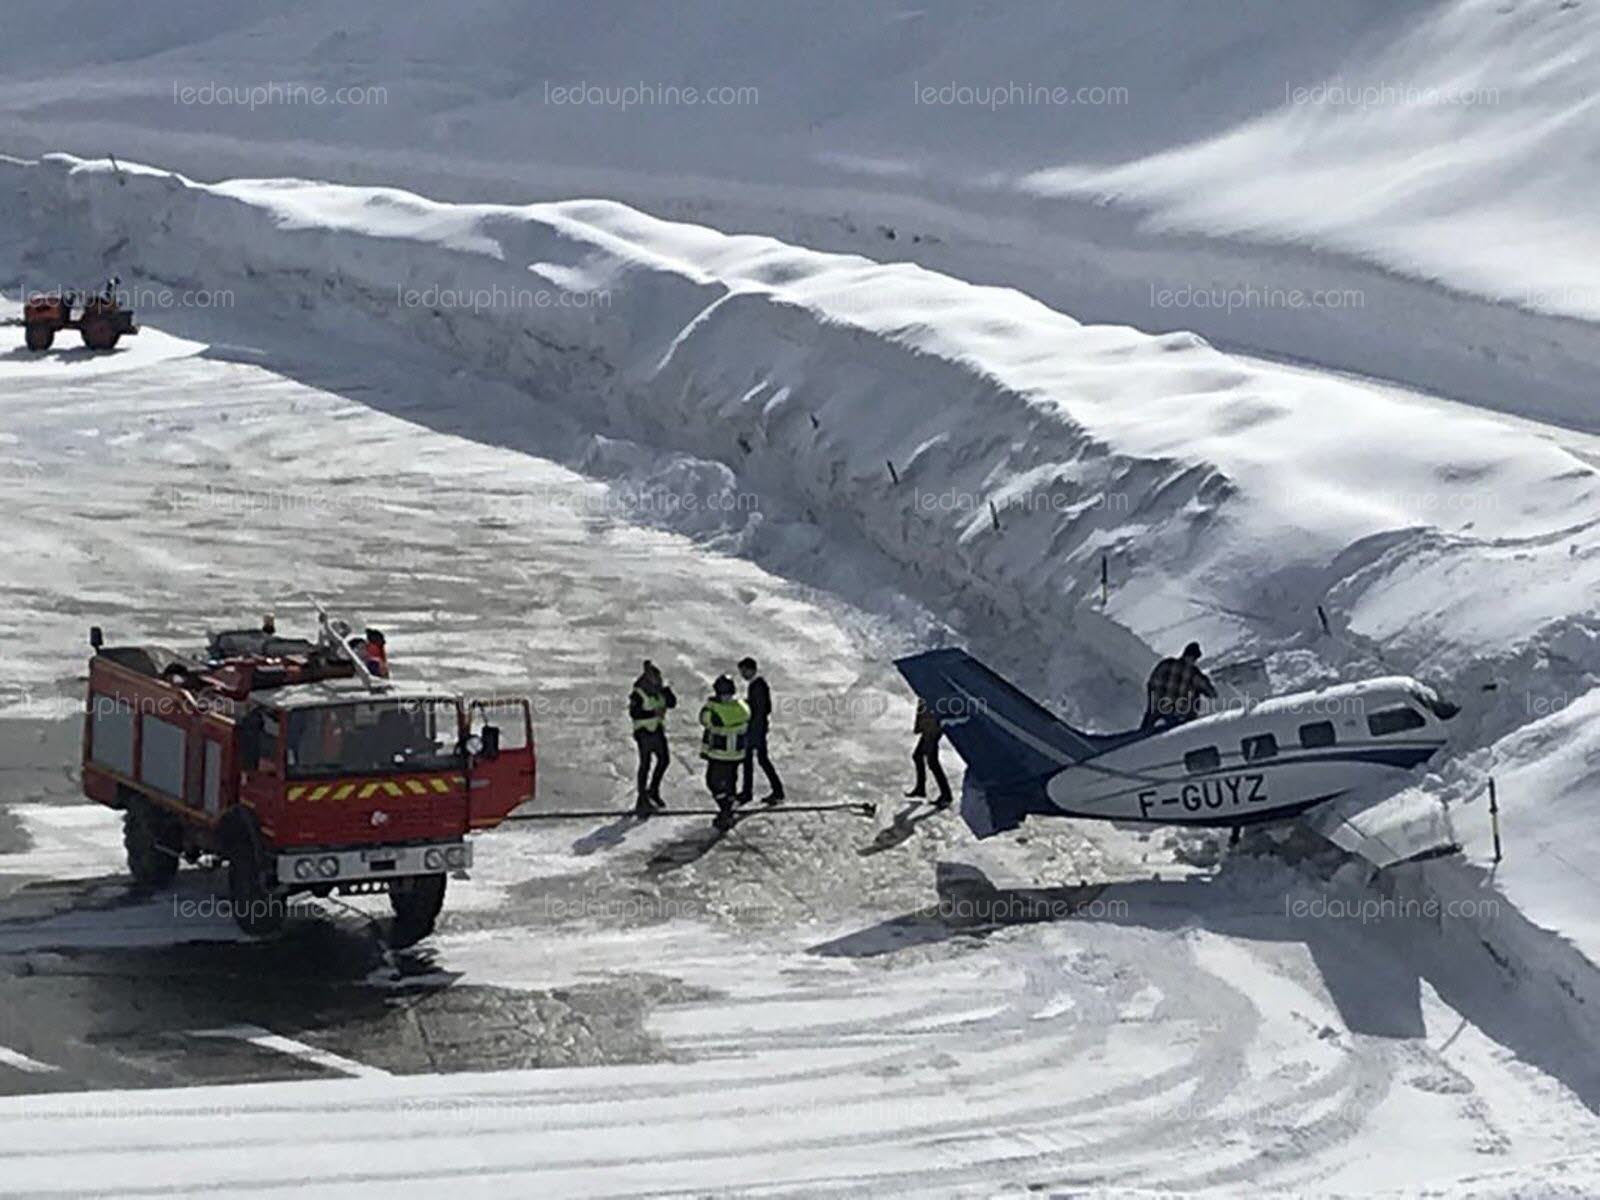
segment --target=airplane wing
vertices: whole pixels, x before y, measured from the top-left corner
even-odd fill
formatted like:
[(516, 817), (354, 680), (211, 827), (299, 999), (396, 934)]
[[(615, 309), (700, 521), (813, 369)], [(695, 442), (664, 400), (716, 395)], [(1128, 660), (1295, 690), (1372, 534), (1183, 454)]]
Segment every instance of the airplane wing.
[(1448, 811), (1438, 799), (1414, 787), (1376, 801), (1356, 799), (1326, 804), (1303, 817), (1303, 824), (1342, 849), (1380, 869), (1404, 862), (1437, 857), (1460, 849)]

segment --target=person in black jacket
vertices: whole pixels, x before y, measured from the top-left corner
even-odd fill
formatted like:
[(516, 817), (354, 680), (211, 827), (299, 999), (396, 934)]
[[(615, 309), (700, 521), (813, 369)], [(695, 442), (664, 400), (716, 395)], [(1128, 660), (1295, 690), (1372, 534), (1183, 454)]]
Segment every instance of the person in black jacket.
[(763, 803), (774, 806), (785, 799), (783, 784), (768, 755), (767, 743), (772, 709), (771, 693), (768, 684), (760, 674), (756, 660), (747, 656), (738, 663), (739, 673), (746, 682), (746, 699), (751, 715), (742, 774), (741, 803), (748, 804), (752, 796), (754, 765), (759, 764), (769, 783), (770, 793), (763, 798)]
[(665, 724), (665, 713), (676, 706), (676, 696), (655, 664), (646, 659), (639, 677), (634, 681), (629, 700), (629, 710), (638, 757), (636, 815), (647, 816), (656, 809), (665, 808), (659, 789), (670, 760)]
[(926, 798), (926, 777), (931, 772), (938, 790), (935, 807), (946, 807), (952, 803), (952, 793), (939, 759), (939, 743), (944, 733), (936, 715), (918, 698), (913, 728), (917, 741), (912, 757), (916, 775), (914, 786), (904, 794), (911, 798)]

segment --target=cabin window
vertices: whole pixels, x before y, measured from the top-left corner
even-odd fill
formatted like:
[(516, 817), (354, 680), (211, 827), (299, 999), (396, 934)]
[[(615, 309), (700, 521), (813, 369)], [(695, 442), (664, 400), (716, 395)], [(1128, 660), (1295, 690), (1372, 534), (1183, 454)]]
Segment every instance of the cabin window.
[(278, 754), (278, 744), (280, 732), (279, 721), (275, 714), (263, 712), (257, 764), (258, 768), (269, 765), (276, 765)]
[(142, 720), (142, 730), (139, 777), (141, 781), (167, 795), (181, 797), (182, 791), (185, 749), (185, 734), (182, 727), (146, 714)]
[(1216, 747), (1204, 747), (1187, 753), (1184, 760), (1187, 771), (1191, 774), (1200, 774), (1220, 769), (1220, 753)]
[(220, 811), (221, 755), (222, 749), (221, 743), (208, 739), (204, 745), (202, 796), (205, 812), (216, 817)]
[(134, 719), (132, 705), (107, 695), (94, 695), (90, 697), (92, 762), (131, 777), (133, 773), (133, 737)]
[(1333, 746), (1337, 740), (1332, 722), (1323, 721), (1302, 725), (1299, 729), (1299, 738), (1302, 748), (1313, 749)]
[(1421, 714), (1408, 706), (1400, 705), (1369, 714), (1367, 723), (1371, 734), (1376, 737), (1386, 736), (1401, 732), (1425, 727), (1426, 721)]
[(1275, 757), (1278, 753), (1278, 746), (1274, 734), (1266, 733), (1242, 739), (1241, 746), (1243, 758), (1247, 762), (1254, 762)]
[(288, 749), (288, 770), (291, 778), (384, 771), (414, 771), (459, 768), (460, 711), (455, 701), (442, 699), (376, 699), (292, 710), (287, 717), (285, 738)]
[(486, 724), (499, 728), (499, 747), (502, 752), (526, 749), (529, 744), (525, 709), (520, 701), (474, 703), (470, 712), (469, 733), (480, 736)]

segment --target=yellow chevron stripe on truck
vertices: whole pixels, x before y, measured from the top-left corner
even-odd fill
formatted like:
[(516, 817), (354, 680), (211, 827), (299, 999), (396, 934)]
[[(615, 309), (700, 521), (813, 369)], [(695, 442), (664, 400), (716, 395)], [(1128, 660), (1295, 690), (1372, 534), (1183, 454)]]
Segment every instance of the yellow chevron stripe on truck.
[(296, 784), (289, 787), (286, 794), (290, 802), (344, 801), (351, 798), (370, 799), (381, 794), (388, 797), (423, 796), (428, 794), (445, 795), (465, 783), (464, 776), (439, 777), (435, 776), (379, 780), (353, 781), (336, 781), (318, 784)]

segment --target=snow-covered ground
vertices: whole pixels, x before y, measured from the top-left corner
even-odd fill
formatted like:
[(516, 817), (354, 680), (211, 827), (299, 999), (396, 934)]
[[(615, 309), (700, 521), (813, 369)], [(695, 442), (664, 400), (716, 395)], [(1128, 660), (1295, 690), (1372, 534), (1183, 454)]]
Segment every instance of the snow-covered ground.
[[(1163, 842), (1067, 829), (980, 849), (948, 815), (883, 839), (851, 817), (750, 825), (706, 854), (669, 825), (625, 835), (568, 825), (509, 829), (482, 840), (478, 878), (454, 895), (429, 968), (469, 986), (548, 991), (660, 975), (690, 990), (650, 1008), (646, 1027), (672, 1061), (440, 1078), (426, 1075), (3, 1101), (9, 1190), (83, 1195), (115, 1177), (118, 1190), (275, 1186), (357, 1193), (429, 1177), (461, 1190), (613, 1193), (746, 1187), (983, 1193), (1026, 1187), (1231, 1189), (1245, 1182), (1350, 1193), (1521, 1171), (1545, 1179), (1592, 1140), (1591, 1082), (1559, 1034), (1514, 1060), (1502, 1046), (1535, 1012), (1506, 980), (1460, 978), (1447, 959), (1429, 956), (1432, 924), (1400, 915), (1372, 922), (1315, 915), (1331, 893), (1284, 867), (1240, 862), (1209, 885), (1173, 862)], [(203, 344), (149, 330), (109, 359), (15, 358), (2, 364), (15, 564), (30, 593), (11, 602), (29, 641), (7, 640), (12, 716), (49, 721), (47, 699), (69, 694), (86, 622), (176, 643), (316, 581), (328, 599), (390, 629), (397, 669), (471, 688), (530, 689), (540, 701), (545, 800), (622, 804), (627, 794), (627, 744), (602, 702), (622, 688), (636, 658), (653, 653), (689, 692), (720, 663), (725, 625), (745, 627), (793, 707), (780, 758), (799, 792), (883, 799), (900, 783), (909, 704), (887, 681), (884, 620), (627, 517), (618, 492), (520, 451), (425, 426), (444, 387), (493, 405), (498, 385), (475, 373), (427, 368), (425, 352), (347, 320), (326, 387), (310, 387), (250, 361), (277, 358), (288, 321)], [(92, 954), (157, 955), (176, 942), (238, 943), (222, 921), (119, 895), (116, 817), (70, 806), (60, 782), (7, 800), (33, 849), (0, 858), (6, 874), (83, 882), (15, 894), (0, 953), (38, 987)], [(138, 1056), (120, 1019), (75, 1047), (15, 1019), (0, 1044), (47, 1066), (104, 1053)], [(360, 1066), (362, 1054), (314, 1032), (295, 1041)], [(83, 1075), (27, 1074), (28, 1086), (58, 1087)], [(1112, 884), (1103, 892), (1059, 887), (1081, 877)], [(172, 1141), (229, 1148), (164, 1155)], [(689, 467), (670, 452), (651, 456), (656, 470)], [(179, 895), (203, 897), (210, 885), (197, 874)], [(64, 381), (78, 360), (98, 373)]]
[[(456, 975), (458, 986), (550, 991), (659, 975), (688, 989), (646, 1015), (666, 1062), (441, 1077), (417, 1075), (0, 1101), (8, 1168), (0, 1191), (39, 1194), (243, 1189), (362, 1194), (423, 1180), (467, 1193), (652, 1193), (757, 1187), (987, 1194), (1024, 1187), (1233, 1189), (1245, 1182), (1350, 1193), (1551, 1167), (1593, 1140), (1587, 1075), (1559, 1065), (1559, 1036), (1522, 1062), (1504, 1054), (1505, 1025), (1532, 1019), (1514, 986), (1480, 978), (1463, 997), (1447, 963), (1423, 956), (1429, 924), (1305, 916), (1325, 892), (1285, 867), (1241, 862), (1209, 884), (1173, 863), (1162, 842), (1064, 829), (980, 849), (948, 815), (884, 839), (855, 818), (754, 821), (706, 854), (668, 824), (626, 834), (569, 825), (508, 829), (482, 839), (478, 878), (454, 894), (426, 976), (381, 983), (401, 1000), (428, 977)], [(307, 585), (390, 630), (397, 670), (471, 687), (531, 690), (540, 701), (545, 804), (626, 802), (627, 742), (602, 702), (624, 686), (634, 659), (652, 652), (689, 693), (721, 663), (724, 627), (744, 627), (793, 707), (779, 750), (796, 792), (883, 799), (900, 783), (909, 703), (887, 684), (880, 619), (685, 539), (624, 520), (603, 486), (541, 459), (418, 424), (443, 386), (492, 401), (496, 385), (472, 373), (432, 374), (400, 341), (344, 342), (338, 387), (314, 388), (243, 360), (273, 357), (272, 345), (200, 344), (149, 330), (113, 357), (1, 361), (15, 579), (12, 615), (29, 640), (7, 639), (12, 721), (49, 722), (91, 619), (127, 636), (181, 641)], [(0, 872), (58, 882), (12, 895), (0, 953), (18, 990), (81, 972), (94, 953), (117, 953), (121, 973), (183, 941), (236, 946), (239, 936), (217, 918), (121, 893), (116, 815), (72, 806), (61, 780), (6, 797), (31, 849), (0, 857)], [(24, 1074), (28, 1087), (69, 1087), (94, 1054), (136, 1058), (152, 1031), (119, 1015), (57, 1043), (18, 991), (0, 1045), (56, 1072)], [(322, 1032), (286, 1041), (285, 1062), (309, 1044), (334, 1075), (372, 1066)], [(187, 873), (180, 896), (202, 899), (213, 885)], [(1081, 877), (1111, 883), (1105, 891), (1057, 886)], [(214, 1040), (191, 1038), (185, 1055), (204, 1057)], [(1587, 1159), (1559, 1169), (1591, 1179)], [(310, 919), (349, 924), (342, 908)]]
[[(41, 229), (63, 212), (132, 270), (175, 291), (217, 289), (257, 313), (309, 310), (325, 329), (396, 327), (417, 346), (522, 388), (420, 407), (452, 428), (491, 427), (493, 441), (551, 455), (647, 497), (703, 476), (762, 499), (751, 519), (707, 527), (707, 506), (641, 513), (897, 617), (909, 637), (933, 630), (924, 609), (1087, 724), (1114, 727), (1137, 716), (1143, 673), (1168, 643), (1199, 636), (1215, 661), (1262, 655), (1279, 689), (1398, 670), (1432, 680), (1463, 702), (1455, 757), (1420, 785), (1430, 803), (1478, 804), (1495, 756), (1475, 752), (1593, 689), (1600, 674), (1600, 634), (1590, 600), (1600, 579), (1600, 443), (1590, 435), (1380, 385), (1227, 356), (1194, 337), (1081, 324), (1026, 297), (925, 271), (661, 221), (616, 204), (583, 202), (513, 208), (444, 205), (402, 192), (277, 181), (201, 185), (160, 172), (57, 158), (8, 166)], [(1578, 931), (1590, 906), (1588, 878), (1573, 873), (1567, 893)], [(1477, 820), (1462, 823), (1470, 856), (1489, 854), (1488, 830)], [(32, 262), (36, 273), (63, 269), (46, 236)], [(1535, 812), (1547, 799), (1508, 792), (1507, 805)], [(1108, 604), (1099, 601), (1101, 559), (1112, 577)], [(666, 464), (644, 446), (674, 450)]]
[[(1600, 20), (1573, 0), (1095, 6), (783, 6), (509, 4), (165, 5), (146, 13), (86, 0), (79, 37), (49, 40), (59, 9), (19, 4), (0, 48), (0, 286), (19, 291), (123, 274), (151, 326), (113, 355), (0, 353), (0, 497), (10, 567), (0, 621), (0, 989), (0, 1091), (261, 1082), (247, 1087), (0, 1101), (19, 1190), (388, 1190), (402, 1177), (488, 1192), (1187, 1190), (1502, 1195), (1594, 1193), (1600, 953), (1595, 709), (1600, 692), (1600, 422), (1588, 116)], [(1127, 724), (1153, 657), (1197, 636), (1213, 662), (1262, 658), (1277, 689), (1395, 671), (1421, 675), (1464, 705), (1448, 755), (1360, 819), (1394, 856), (1450, 838), (1463, 853), (1379, 873), (1330, 853), (1225, 859), (1192, 840), (1055, 826), (978, 847), (950, 816), (750, 822), (721, 847), (672, 827), (521, 827), (492, 834), (424, 959), (355, 970), (381, 1010), (433, 986), (393, 1046), (316, 1007), (234, 993), (293, 952), (247, 945), (214, 920), (173, 916), (213, 884), (189, 874), (172, 905), (123, 894), (112, 816), (73, 805), (72, 714), (87, 627), (181, 644), (308, 591), (390, 631), (398, 667), (464, 688), (533, 693), (539, 708), (544, 803), (626, 805), (632, 769), (619, 706), (640, 657), (661, 661), (687, 701), (742, 652), (761, 656), (785, 709), (781, 764), (805, 798), (880, 800), (903, 787), (910, 707), (888, 661), (902, 649), (958, 639), (1088, 726)], [(226, 997), (175, 987), (135, 1020), (81, 979), (164, 979), (176, 960)], [(359, 905), (307, 918), (334, 963), (370, 952)], [(245, 1112), (261, 1155), (167, 1156), (168, 1141), (228, 1142)], [(327, 1134), (295, 1170), (280, 1165), (310, 1116)], [(234, 1033), (189, 1037), (174, 1011)], [(1483, 793), (1498, 784), (1502, 862)], [(293, 88), (365, 89), (317, 102)]]
[(1163, 226), (1312, 244), (1529, 308), (1589, 318), (1600, 316), (1593, 229), (1570, 199), (1593, 186), (1592, 82), (1600, 55), (1600, 13), (1564, 0), (1435, 0), (1406, 4), (1296, 0), (1221, 6), (1197, 15), (1184, 0), (1149, 0), (1108, 13), (1092, 6), (1020, 3), (993, 10), (940, 0), (910, 9), (828, 0), (803, 12), (774, 5), (758, 15), (709, 0), (590, 9), (554, 1), (473, 4), (464, 11), (350, 0), (333, 15), (287, 0), (231, 9), (177, 1), (129, 32), (112, 0), (82, 4), (87, 36), (47, 43), (56, 13), (45, 3), (23, 3), (12, 19), (0, 127), (14, 149), (95, 151), (108, 144), (191, 171), (203, 162), (237, 174), (247, 154), (254, 166), (421, 180), (430, 170), (470, 190), (466, 177), (537, 180), (547, 189), (618, 194), (617, 183), (677, 190), (714, 205), (734, 185), (782, 186), (998, 201), (1079, 195), (1150, 208)]
[(1600, 288), (1581, 199), (1592, 190), (1592, 89), (1600, 24), (1592, 5), (1560, 0), (1254, 0), (1196, 11), (1186, 0), (1151, 0), (1113, 7), (1018, 0), (993, 8), (946, 0), (903, 6), (830, 0), (801, 9), (698, 0), (583, 6), (556, 0), (488, 0), (464, 6), (349, 0), (333, 12), (291, 0), (232, 6), (173, 0), (131, 22), (114, 0), (82, 0), (76, 37), (54, 37), (60, 10), (39, 0), (19, 0), (0, 51), (0, 152), (36, 155), (57, 150), (159, 163), (199, 178), (282, 175), (401, 186), (464, 203), (604, 196), (679, 219), (773, 234), (806, 245), (914, 260), (974, 281), (1014, 285), (1081, 319), (1200, 333), (1218, 343), (1385, 377), (1496, 407), (1540, 411), (1594, 431)]

